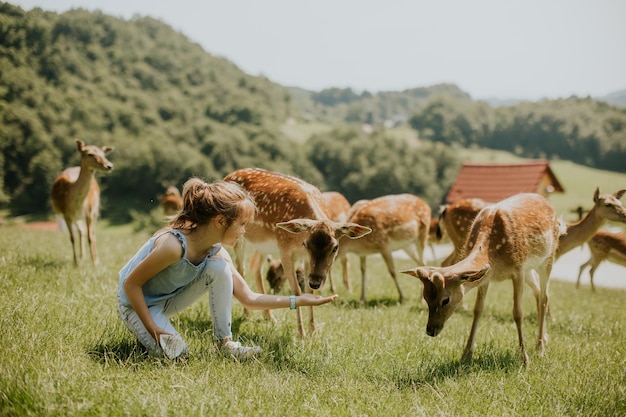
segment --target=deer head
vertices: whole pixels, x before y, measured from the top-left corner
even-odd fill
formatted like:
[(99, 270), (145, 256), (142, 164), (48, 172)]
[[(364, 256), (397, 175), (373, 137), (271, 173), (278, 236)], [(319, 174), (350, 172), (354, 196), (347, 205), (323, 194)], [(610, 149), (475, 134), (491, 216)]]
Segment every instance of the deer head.
[(354, 239), (359, 238), (371, 232), (371, 228), (358, 225), (354, 223), (339, 223), (331, 221), (319, 221), (308, 219), (294, 219), (289, 221), (277, 223), (276, 227), (290, 233), (297, 234), (304, 232), (308, 232), (308, 237), (304, 240), (303, 245), (309, 253), (310, 269), (308, 280), (308, 284), (310, 288), (316, 290), (323, 286), (327, 273), (335, 259), (339, 245), (339, 239), (344, 236)]
[(452, 267), (439, 268), (431, 267), (419, 267), (401, 272), (419, 278), (423, 284), (423, 297), (427, 304), (429, 309), (429, 313), (426, 331), (428, 335), (434, 337), (438, 335), (443, 328), (445, 323), (462, 301), (466, 292), (475, 287), (485, 282), (488, 278), (488, 273), (491, 269), (488, 263), (482, 269), (476, 270), (459, 270), (456, 266)]

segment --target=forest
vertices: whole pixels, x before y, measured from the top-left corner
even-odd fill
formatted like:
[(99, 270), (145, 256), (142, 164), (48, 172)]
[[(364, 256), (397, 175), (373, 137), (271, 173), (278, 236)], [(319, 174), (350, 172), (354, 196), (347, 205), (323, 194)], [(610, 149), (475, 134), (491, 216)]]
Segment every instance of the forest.
[[(564, 159), (601, 169), (626, 173), (626, 108), (585, 97), (527, 102), (498, 107), (474, 99), (454, 85), (444, 84), (391, 92), (356, 92), (350, 89), (331, 88), (316, 92), (282, 86), (264, 77), (247, 75), (229, 60), (211, 55), (196, 43), (157, 19), (139, 16), (128, 20), (79, 9), (60, 14), (39, 9), (28, 11), (0, 1), (0, 196), (0, 207), (14, 215), (51, 213), (49, 195), (52, 181), (65, 167), (77, 164), (76, 138), (86, 143), (116, 148), (109, 157), (115, 166), (111, 174), (99, 176), (107, 216), (113, 221), (128, 221), (133, 210), (149, 211), (166, 182), (179, 185), (194, 174), (209, 180), (217, 179), (240, 167), (256, 166), (296, 175), (323, 189), (340, 191), (351, 201), (407, 191), (438, 205), (460, 169), (459, 147), (479, 147), (505, 150), (526, 158)], [(307, 124), (315, 122), (331, 127), (300, 142), (288, 138), (280, 128), (287, 123)], [(405, 125), (415, 130), (415, 139), (399, 138), (388, 129)]]

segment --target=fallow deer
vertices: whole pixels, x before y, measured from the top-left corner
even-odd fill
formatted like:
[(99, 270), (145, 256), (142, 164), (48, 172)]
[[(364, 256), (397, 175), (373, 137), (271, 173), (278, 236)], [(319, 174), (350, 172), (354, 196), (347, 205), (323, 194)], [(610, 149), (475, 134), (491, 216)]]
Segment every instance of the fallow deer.
[[(351, 206), (349, 202), (341, 193), (333, 191), (326, 192), (322, 192), (322, 196), (330, 219), (337, 222), (346, 222)], [(338, 258), (342, 269), (342, 276), (344, 284), (348, 290), (351, 291), (351, 284), (349, 274), (348, 258), (345, 255)], [(336, 292), (331, 268), (329, 271), (328, 277), (330, 284), (331, 292)]]
[[(268, 254), (278, 252), (293, 293), (297, 295), (301, 293), (296, 277), (295, 268), (296, 261), (304, 259), (307, 275), (307, 292), (319, 289), (323, 286), (329, 269), (336, 257), (340, 238), (344, 236), (354, 239), (370, 233), (372, 229), (356, 224), (330, 221), (320, 190), (314, 186), (300, 179), (287, 175), (256, 168), (239, 169), (226, 176), (224, 180), (238, 183), (249, 192), (256, 202), (257, 210), (255, 218), (247, 227), (244, 239), (256, 249), (257, 254)], [(243, 274), (244, 245), (240, 241), (235, 247), (235, 258), (238, 270)], [(262, 293), (264, 287), (260, 269), (261, 261), (251, 263), (258, 290)], [(298, 329), (301, 339), (305, 336), (300, 307), (296, 311)], [(310, 333), (315, 331), (313, 312), (311, 307), (309, 326)]]
[(440, 210), (438, 226), (439, 228), (438, 234), (442, 235), (445, 233), (451, 242), (453, 247), (453, 252), (441, 262), (441, 266), (448, 266), (460, 261), (459, 257), (473, 221), (480, 210), (487, 206), (486, 202), (478, 198), (467, 198), (452, 203), (444, 207)]
[[(430, 309), (426, 331), (429, 336), (437, 336), (468, 291), (477, 286), (478, 292), (474, 309), (473, 324), (461, 360), (468, 361), (473, 357), (475, 336), (490, 281), (499, 281), (509, 279), (513, 280), (513, 316), (517, 329), (522, 359), (526, 366), (530, 362), (525, 348), (522, 330), (523, 313), (522, 308), (522, 298), (525, 280), (532, 288), (540, 287), (540, 294), (537, 304), (539, 328), (537, 346), (538, 351), (543, 354), (547, 340), (545, 320), (548, 303), (548, 282), (555, 258), (559, 237), (565, 229), (558, 219), (552, 205), (541, 195), (529, 193), (522, 193), (482, 209), (473, 222), (464, 249), (465, 257), (458, 263), (445, 267), (419, 267), (403, 272), (418, 278), (423, 282), (423, 297)], [(536, 276), (531, 270), (537, 271), (539, 283)]]
[[(273, 294), (278, 294), (287, 279), (284, 273), (284, 269), (280, 260), (281, 259), (274, 259), (270, 254), (267, 257), (268, 268), (267, 269), (266, 278), (269, 284)], [(296, 268), (296, 275), (301, 291), (306, 291), (304, 273), (303, 268), (300, 266)]]
[(169, 185), (160, 200), (161, 206), (163, 213), (167, 216), (172, 216), (179, 212), (183, 205), (182, 197), (178, 187), (173, 185)]
[(581, 276), (585, 268), (590, 267), (590, 282), (592, 290), (595, 292), (594, 279), (595, 272), (600, 263), (606, 260), (622, 266), (626, 266), (626, 235), (606, 230), (600, 230), (587, 242), (591, 255), (590, 259), (580, 266), (576, 284), (576, 288), (579, 288)]
[(78, 265), (75, 243), (75, 234), (78, 233), (81, 259), (84, 259), (85, 246), (84, 241), (84, 235), (87, 235), (93, 264), (98, 266), (99, 260), (96, 247), (95, 224), (99, 215), (100, 189), (95, 178), (95, 171), (109, 172), (113, 169), (113, 165), (106, 157), (114, 148), (107, 146), (99, 147), (91, 145), (86, 145), (80, 140), (76, 140), (77, 148), (80, 153), (80, 166), (68, 167), (54, 180), (51, 191), (51, 201), (54, 212), (65, 221), (69, 234), (73, 252), (74, 265)]
[(384, 196), (361, 203), (351, 215), (348, 221), (372, 228), (372, 232), (358, 240), (347, 241), (341, 245), (337, 257), (349, 253), (354, 253), (360, 257), (362, 281), (361, 302), (366, 303), (366, 257), (371, 254), (380, 253), (395, 284), (398, 292), (400, 302), (404, 302), (404, 296), (398, 281), (392, 253), (397, 250), (403, 249), (418, 265), (424, 265), (423, 258), (424, 249), (427, 244), (431, 217), (431, 210), (428, 204), (418, 197), (410, 194), (400, 194)]
[(589, 241), (598, 230), (608, 221), (626, 223), (626, 209), (620, 200), (626, 191), (621, 189), (613, 194), (600, 194), (599, 188), (596, 188), (593, 198), (594, 205), (590, 211), (580, 220), (576, 222), (567, 224), (567, 233), (560, 237), (557, 253), (557, 259), (568, 251)]

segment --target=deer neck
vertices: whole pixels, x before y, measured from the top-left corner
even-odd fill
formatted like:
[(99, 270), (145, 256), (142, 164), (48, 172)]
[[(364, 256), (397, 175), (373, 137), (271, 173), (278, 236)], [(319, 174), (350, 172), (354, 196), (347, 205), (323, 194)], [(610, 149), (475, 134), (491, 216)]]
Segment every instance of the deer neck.
[(567, 233), (561, 237), (559, 244), (559, 253), (562, 254), (572, 249), (573, 248), (583, 244), (592, 238), (594, 234), (598, 231), (605, 221), (601, 216), (597, 216), (595, 206), (583, 219), (575, 223), (569, 224), (567, 226)]
[(80, 169), (78, 177), (72, 186), (71, 191), (76, 201), (82, 202), (86, 197), (89, 191), (91, 184), (92, 179), (95, 177), (95, 171), (81, 163)]

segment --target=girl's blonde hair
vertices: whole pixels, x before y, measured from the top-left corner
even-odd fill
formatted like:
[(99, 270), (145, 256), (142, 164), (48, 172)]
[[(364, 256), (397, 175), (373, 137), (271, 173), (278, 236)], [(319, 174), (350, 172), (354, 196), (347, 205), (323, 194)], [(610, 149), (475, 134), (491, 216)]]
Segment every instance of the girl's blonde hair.
[(227, 220), (228, 226), (236, 219), (252, 220), (256, 211), (256, 207), (253, 197), (237, 183), (224, 181), (219, 181), (208, 183), (197, 177), (192, 177), (184, 183), (182, 192), (183, 208), (170, 220), (169, 227), (183, 229), (193, 229), (200, 225), (206, 224), (213, 218), (222, 214)]

